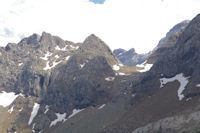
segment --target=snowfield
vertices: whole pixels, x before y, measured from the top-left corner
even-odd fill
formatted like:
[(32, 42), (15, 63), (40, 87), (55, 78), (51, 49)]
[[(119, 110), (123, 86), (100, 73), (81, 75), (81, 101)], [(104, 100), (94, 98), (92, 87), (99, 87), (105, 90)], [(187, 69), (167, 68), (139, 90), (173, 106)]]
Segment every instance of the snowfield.
[(35, 117), (36, 117), (39, 110), (40, 106), (38, 103), (35, 103), (33, 107), (33, 109), (31, 113), (30, 119), (29, 120), (28, 125), (30, 125)]
[(113, 70), (117, 71), (120, 70), (120, 66), (116, 65), (113, 65)]
[(183, 73), (181, 73), (175, 76), (176, 77), (168, 78), (161, 78), (160, 81), (160, 88), (161, 88), (166, 84), (170, 82), (176, 81), (177, 80), (180, 84), (180, 86), (177, 92), (178, 94), (179, 100), (182, 100), (184, 98), (184, 94), (181, 93), (185, 90), (185, 88), (189, 82), (188, 79), (190, 77), (184, 77)]
[(74, 109), (72, 113), (66, 120), (74, 116), (80, 112), (84, 110), (85, 109)]
[(136, 70), (138, 71), (141, 72), (146, 72), (150, 70), (153, 65), (154, 64), (148, 64), (146, 60), (145, 62), (139, 65), (135, 65), (138, 67), (144, 68), (140, 70)]
[(44, 57), (39, 57), (42, 59), (46, 61), (48, 60), (48, 56), (49, 57), (54, 53), (50, 53), (48, 50)]
[(197, 84), (196, 87), (200, 87), (200, 84)]
[(56, 45), (55, 50), (62, 51), (67, 51), (67, 46), (63, 47), (65, 48), (59, 48), (61, 47), (57, 46)]
[(0, 106), (6, 107), (10, 105), (19, 95), (17, 95), (13, 92), (8, 92), (2, 91), (0, 94)]
[(54, 126), (59, 122), (65, 121), (66, 115), (66, 113), (62, 114), (58, 113), (56, 113), (57, 119), (55, 119), (55, 120), (51, 122), (50, 127)]
[(120, 76), (127, 76), (131, 74), (119, 73)]
[(68, 56), (64, 59), (67, 61), (69, 60), (70, 56)]
[(115, 77), (108, 77), (104, 79), (107, 81), (114, 81)]
[(56, 62), (54, 61), (52, 66), (49, 65), (49, 61), (47, 61), (45, 68), (42, 69), (46, 71), (47, 70), (49, 70), (55, 67), (60, 63), (63, 61)]
[(13, 106), (8, 110), (8, 114), (9, 112), (11, 114), (14, 110), (14, 106)]
[(81, 70), (85, 65), (85, 63), (81, 64), (80, 63)]
[(47, 105), (46, 104), (44, 114), (46, 114), (49, 110), (49, 106)]
[(55, 120), (51, 122), (50, 127), (54, 126), (59, 122), (64, 122), (71, 118), (80, 112), (84, 110), (84, 109), (79, 110), (81, 109), (74, 109), (71, 115), (67, 117), (69, 118), (66, 118), (66, 113), (62, 114), (58, 113), (56, 113), (57, 119), (55, 119)]
[(100, 109), (104, 108), (106, 104), (104, 104), (99, 107), (97, 108)]

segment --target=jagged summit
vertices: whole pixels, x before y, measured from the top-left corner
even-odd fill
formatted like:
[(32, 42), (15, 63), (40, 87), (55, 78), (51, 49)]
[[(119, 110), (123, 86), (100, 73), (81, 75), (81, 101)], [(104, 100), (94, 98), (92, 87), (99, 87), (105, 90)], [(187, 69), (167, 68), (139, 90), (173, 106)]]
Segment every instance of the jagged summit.
[(135, 49), (133, 48), (131, 48), (131, 49), (127, 51), (122, 49), (117, 49), (113, 51), (113, 52), (118, 59), (125, 65), (132, 66), (137, 66), (135, 65), (140, 64), (144, 62), (147, 58), (149, 54), (150, 53), (144, 54), (140, 54), (136, 53)]
[[(48, 132), (51, 128), (57, 116), (62, 114), (65, 119), (70, 118), (74, 111), (79, 111), (87, 108), (94, 107), (104, 104), (115, 98), (123, 93), (123, 89), (126, 84), (128, 84), (128, 80), (124, 81), (123, 85), (119, 85), (122, 78), (126, 78), (136, 72), (134, 66), (132, 70), (126, 71), (126, 67), (119, 63), (107, 45), (99, 38), (94, 35), (88, 36), (83, 43), (75, 43), (68, 41), (66, 41), (58, 37), (45, 32), (40, 35), (34, 34), (24, 39), (17, 44), (9, 44), (4, 48), (0, 48), (0, 96), (2, 91), (7, 95), (11, 94), (18, 97), (13, 104), (9, 104), (8, 107), (1, 107), (1, 101), (0, 104), (0, 110), (3, 109), (0, 113), (1, 119), (0, 123), (6, 120), (6, 125), (0, 124), (0, 133), (8, 132), (32, 132), (30, 131), (38, 132)], [(12, 105), (15, 113), (12, 114), (12, 118), (2, 117), (10, 114), (10, 109)], [(31, 113), (36, 107), (38, 111), (34, 119)], [(56, 125), (62, 121), (58, 120), (55, 124)], [(19, 123), (16, 127), (15, 123)]]
[[(18, 44), (8, 44), (5, 49), (0, 47), (0, 133), (29, 133), (33, 132), (38, 133), (123, 133), (155, 133), (159, 132), (166, 133), (170, 133), (197, 132), (200, 127), (200, 108), (199, 104), (200, 98), (200, 53), (200, 28), (199, 24), (200, 20), (200, 14), (185, 27), (181, 26), (174, 30), (174, 34), (170, 35), (166, 42), (161, 45), (149, 59), (137, 67), (122, 65), (116, 58), (108, 46), (99, 38), (93, 34), (87, 37), (83, 43), (73, 43), (44, 32), (41, 36), (34, 34), (29, 37), (25, 38)], [(127, 56), (133, 60), (142, 59), (133, 49), (128, 50), (118, 49), (114, 53), (121, 58)]]
[(159, 47), (155, 52), (157, 58), (150, 61), (153, 63), (153, 67), (146, 73), (140, 75), (138, 79), (133, 83), (132, 92), (133, 97), (131, 101), (133, 106), (130, 110), (125, 113), (124, 117), (116, 122), (112, 125), (108, 126), (105, 132), (112, 133), (121, 133), (125, 132), (136, 133), (144, 133), (148, 132), (153, 133), (159, 132), (166, 133), (198, 132), (200, 128), (199, 124), (200, 120), (198, 116), (200, 108), (199, 106), (200, 94), (199, 88), (200, 84), (199, 78), (200, 72), (199, 65), (200, 67), (200, 38), (199, 40), (200, 32), (200, 15), (197, 15), (188, 25), (186, 20), (186, 25), (177, 32), (178, 34), (171, 35), (168, 40)]
[(110, 49), (107, 44), (100, 39), (100, 38), (93, 34), (92, 34), (88, 36), (83, 43), (83, 45), (85, 45), (89, 47), (94, 47), (104, 49), (102, 48)]
[(116, 55), (114, 56), (118, 56), (124, 52), (125, 52), (127, 51), (121, 48), (118, 49), (116, 49), (112, 52)]

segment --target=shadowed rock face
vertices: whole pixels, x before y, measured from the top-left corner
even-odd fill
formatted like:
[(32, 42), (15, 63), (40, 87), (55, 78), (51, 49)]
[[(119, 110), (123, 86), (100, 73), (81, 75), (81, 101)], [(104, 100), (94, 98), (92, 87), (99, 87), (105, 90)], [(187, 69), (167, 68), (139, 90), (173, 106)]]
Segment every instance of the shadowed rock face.
[(185, 29), (189, 23), (189, 22), (191, 22), (186, 20), (174, 26), (166, 35), (166, 37), (160, 40), (159, 43), (156, 48), (155, 47), (152, 53), (148, 58), (148, 62), (153, 63), (161, 56), (166, 55), (164, 54), (170, 53), (171, 48), (175, 45), (178, 39), (181, 34)]
[[(197, 15), (185, 28), (178, 31), (170, 36), (167, 41), (156, 49), (154, 53), (149, 57), (148, 62), (153, 63), (153, 67), (147, 72), (139, 75), (139, 80), (133, 83), (132, 93), (134, 97), (130, 101), (133, 106), (125, 113), (122, 118), (113, 124), (108, 126), (105, 131), (107, 133), (119, 133), (128, 132), (137, 133), (148, 132), (152, 133), (156, 132), (171, 133), (192, 132), (196, 132), (200, 129), (198, 117), (196, 116), (199, 112), (199, 104), (200, 96), (199, 87), (196, 85), (200, 83), (200, 71), (199, 66), (200, 54), (200, 15)], [(184, 99), (180, 100), (177, 93), (179, 88), (182, 84), (176, 80), (166, 84), (164, 87), (160, 87), (161, 84), (160, 81), (161, 78), (170, 78), (174, 77), (181, 73), (186, 77), (188, 77), (188, 82), (183, 90), (182, 95), (184, 95)]]
[[(146, 73), (142, 79), (141, 77), (142, 80), (138, 82), (138, 87), (134, 90), (137, 91), (142, 91), (140, 92), (147, 91), (155, 91), (157, 87), (158, 89), (159, 83), (159, 81), (154, 83), (150, 83), (152, 88), (151, 90), (149, 86), (145, 87), (147, 84), (145, 85), (148, 81), (154, 77), (172, 77), (176, 75), (176, 74), (183, 73), (186, 77), (190, 77), (193, 73), (195, 70), (198, 74), (199, 72), (195, 64), (199, 61), (193, 59), (196, 58), (197, 60), (198, 52), (198, 47), (194, 50), (193, 46), (191, 45), (195, 45), (193, 43), (198, 43), (198, 39), (193, 39), (192, 43), (190, 39), (189, 37), (190, 43), (184, 44), (187, 42), (180, 42), (181, 38), (188, 38), (185, 34), (189, 36), (199, 36), (195, 34), (200, 34), (200, 33), (192, 33), (196, 31), (198, 27), (193, 25), (196, 25), (195, 21), (198, 17), (198, 16), (194, 19), (188, 24), (187, 25), (188, 21), (184, 21), (181, 23), (175, 26), (167, 35), (168, 40), (164, 41), (166, 42), (161, 45), (158, 45), (158, 46), (155, 50), (149, 57), (147, 61), (149, 63), (150, 63), (154, 64), (151, 70), (147, 74)], [(189, 50), (187, 55), (188, 61), (186, 61), (186, 55), (183, 54), (185, 53), (180, 53), (183, 49), (185, 50), (184, 46), (185, 44), (188, 50)], [(187, 94), (193, 92), (192, 90), (188, 91), (187, 89), (184, 91), (185, 95), (194, 95), (192, 94)], [(188, 84), (188, 88), (191, 88), (190, 84), (194, 84), (192, 82)], [(196, 57), (192, 55), (196, 53)], [(196, 74), (195, 73), (195, 76), (191, 76), (196, 78)], [(196, 94), (200, 93), (197, 90)], [(140, 84), (141, 81), (143, 84)], [(187, 30), (189, 29), (190, 31)]]
[(155, 49), (157, 49), (163, 45), (164, 44), (168, 42), (168, 41), (171, 37), (172, 36), (176, 34), (177, 34), (181, 33), (184, 29), (189, 23), (191, 21), (188, 20), (183, 21), (181, 22), (176, 25), (171, 29), (170, 30), (166, 35), (166, 37), (165, 37), (159, 41), (159, 43)]
[(199, 54), (200, 48), (200, 41), (199, 37), (200, 33), (200, 29), (199, 24), (200, 20), (200, 16), (198, 14), (198, 16), (194, 18), (180, 35), (177, 39), (177, 40), (176, 44), (168, 49), (167, 48), (167, 52), (162, 55), (155, 63), (154, 67), (153, 67), (151, 72), (159, 74), (158, 73), (163, 74), (167, 77), (171, 77), (179, 73), (184, 73), (184, 75), (190, 77), (191, 82), (188, 84), (187, 89), (183, 92), (187, 95), (195, 95), (200, 93), (198, 92), (200, 91), (191, 89), (193, 87), (192, 84), (194, 84), (198, 82), (196, 79), (200, 78), (199, 77), (200, 70), (198, 69), (200, 56)]
[[(90, 69), (97, 71), (96, 69), (104, 74), (103, 69), (99, 69), (99, 67), (105, 67), (101, 65), (103, 64), (107, 65), (106, 70), (112, 72), (111, 66), (118, 63), (118, 62), (113, 55), (110, 49), (99, 38), (94, 35), (88, 37), (83, 44), (75, 44), (71, 42), (65, 41), (56, 36), (52, 36), (47, 33), (43, 33), (41, 37), (35, 34), (29, 37), (24, 39), (18, 44), (8, 44), (5, 48), (1, 48), (1, 64), (1, 68), (0, 72), (1, 74), (1, 78), (0, 85), (8, 89), (13, 90), (17, 92), (23, 92), (24, 94), (36, 96), (44, 96), (47, 89), (50, 84), (50, 81), (55, 78), (56, 72), (53, 71), (60, 71), (61, 68), (64, 74), (67, 72), (76, 73), (82, 71), (82, 67)], [(88, 66), (89, 63), (95, 60), (99, 60), (98, 65)], [(66, 67), (64, 72), (63, 68), (62, 65)], [(79, 66), (82, 64), (84, 66)], [(68, 57), (68, 60), (65, 59)], [(91, 70), (87, 70), (88, 72)]]
[[(63, 113), (66, 112), (67, 116), (71, 114), (73, 109), (82, 109), (91, 106), (95, 106), (111, 100), (118, 93), (120, 89), (112, 88), (114, 81), (110, 83), (104, 79), (110, 77), (116, 77), (115, 72), (112, 68), (112, 66), (119, 63), (108, 46), (104, 42), (94, 35), (89, 36), (83, 43), (74, 44), (73, 42), (65, 41), (58, 37), (44, 32), (41, 36), (34, 34), (27, 38), (25, 38), (17, 44), (9, 44), (4, 48), (0, 47), (0, 87), (7, 91), (13, 91), (17, 93), (22, 93), (26, 98), (33, 97), (44, 109), (45, 105), (51, 106), (51, 111)], [(40, 131), (47, 126), (49, 126), (49, 121), (55, 120), (55, 114), (51, 113), (51, 115), (47, 117), (46, 115), (40, 115), (41, 119), (37, 118), (36, 130)], [(43, 123), (48, 120), (47, 124)], [(110, 93), (114, 91), (115, 93)]]
[(176, 25), (168, 32), (164, 38), (160, 40), (157, 46), (151, 51), (145, 54), (140, 54), (136, 53), (134, 49), (133, 48), (127, 51), (123, 49), (117, 49), (113, 51), (113, 52), (118, 59), (120, 61), (125, 65), (131, 66), (135, 66), (142, 63), (146, 60), (147, 60), (147, 58), (150, 63), (154, 63), (161, 54), (163, 54), (163, 51), (167, 51), (165, 49), (169, 47), (170, 47), (176, 43), (178, 36), (182, 33), (185, 28), (189, 23), (191, 21), (186, 20)]

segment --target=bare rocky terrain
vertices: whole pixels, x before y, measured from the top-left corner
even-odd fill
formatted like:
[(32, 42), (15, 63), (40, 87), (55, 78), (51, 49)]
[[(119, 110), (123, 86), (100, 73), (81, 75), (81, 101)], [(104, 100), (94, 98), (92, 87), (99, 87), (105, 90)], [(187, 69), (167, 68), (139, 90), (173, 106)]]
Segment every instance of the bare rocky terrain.
[(162, 40), (163, 44), (155, 49), (141, 65), (133, 66), (127, 66), (122, 64), (112, 52), (105, 42), (93, 34), (86, 38), (84, 42), (80, 43), (75, 43), (64, 40), (58, 37), (45, 32), (40, 35), (35, 34), (22, 40), (16, 44), (9, 44), (5, 47), (0, 47), (0, 133), (105, 133), (194, 133), (198, 133), (200, 128), (200, 95), (200, 79), (200, 53), (200, 15), (197, 15), (191, 22), (186, 22), (182, 25), (175, 26), (173, 32), (169, 32), (164, 40)]

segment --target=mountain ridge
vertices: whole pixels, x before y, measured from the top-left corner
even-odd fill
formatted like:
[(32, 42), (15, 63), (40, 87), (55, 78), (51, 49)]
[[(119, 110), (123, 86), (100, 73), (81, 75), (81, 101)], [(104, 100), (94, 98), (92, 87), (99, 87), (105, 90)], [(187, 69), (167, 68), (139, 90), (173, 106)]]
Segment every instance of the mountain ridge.
[[(157, 45), (153, 50), (148, 52), (149, 53), (139, 54), (137, 53), (134, 48), (131, 49), (127, 51), (123, 49), (117, 49), (113, 51), (113, 52), (118, 59), (125, 65), (131, 66), (135, 66), (139, 64), (141, 64), (147, 60), (151, 61), (149, 62), (154, 62), (154, 60), (156, 60), (158, 52), (160, 53), (158, 54), (163, 54), (160, 52), (156, 50), (161, 47), (168, 47), (169, 44), (170, 47), (170, 45), (175, 43), (177, 38), (180, 34), (185, 28), (189, 23), (191, 21), (187, 20), (185, 20), (177, 24), (169, 30), (165, 37), (161, 39)], [(167, 43), (168, 45), (163, 45)], [(161, 50), (160, 48), (159, 50)]]
[[(10, 117), (12, 116), (10, 124), (0, 126), (0, 132), (4, 132), (6, 131), (13, 132), (17, 131), (22, 132), (29, 132), (32, 130), (35, 132), (40, 132), (43, 130), (49, 130), (51, 124), (58, 116), (62, 116), (66, 119), (76, 111), (91, 107), (96, 107), (109, 101), (115, 98), (123, 93), (125, 85), (129, 83), (128, 79), (123, 85), (119, 85), (120, 80), (129, 76), (124, 74), (126, 67), (120, 64), (108, 46), (103, 41), (93, 34), (87, 37), (83, 43), (74, 43), (69, 41), (65, 41), (58, 37), (45, 32), (43, 32), (41, 36), (34, 34), (27, 38), (25, 38), (17, 44), (13, 44), (9, 43), (5, 48), (1, 47), (0, 66), (1, 66), (0, 73), (1, 74), (0, 79), (1, 90), (9, 94), (14, 92), (18, 97), (9, 108), (0, 108), (5, 110), (0, 115), (6, 114)], [(32, 122), (27, 123), (28, 117), (32, 116), (31, 112), (31, 108), (35, 109), (35, 104), (38, 111)], [(129, 70), (129, 74), (134, 73), (138, 73), (135, 66), (132, 71)], [(9, 111), (12, 107), (15, 113), (9, 116)], [(48, 108), (48, 112), (44, 114), (45, 108)], [(19, 109), (15, 110), (18, 106), (24, 109), (23, 110)], [(4, 118), (3, 121), (9, 121)], [(21, 98), (19, 94), (24, 96)]]
[[(96, 36), (92, 34), (86, 38), (84, 42), (80, 43), (74, 43), (60, 38), (44, 32), (41, 36), (34, 34), (32, 36), (25, 38), (17, 44), (10, 43), (4, 48), (0, 47), (0, 99), (2, 95), (9, 96), (12, 103), (2, 104), (0, 101), (0, 132), (5, 133), (14, 133), (18, 132), (23, 133), (41, 132), (48, 133), (121, 133), (137, 133), (148, 132), (152, 133), (156, 132), (169, 133), (196, 132), (200, 127), (199, 125), (200, 121), (198, 116), (200, 108), (199, 103), (200, 99), (199, 84), (200, 72), (199, 68), (200, 34), (200, 15), (198, 15), (184, 28), (179, 29), (175, 34), (172, 34), (164, 44), (156, 49), (143, 64), (135, 66), (125, 66), (117, 59), (105, 42)], [(123, 50), (121, 49), (115, 52), (119, 55)], [(136, 51), (132, 48), (129, 52), (132, 54)]]

